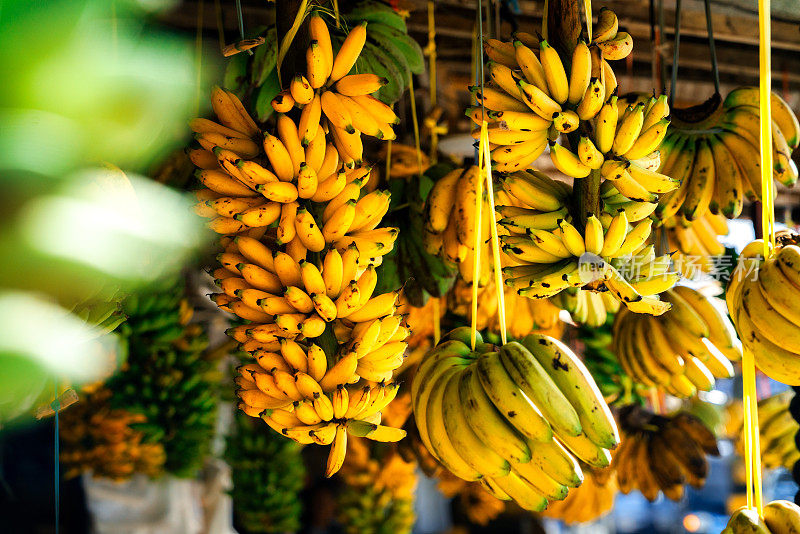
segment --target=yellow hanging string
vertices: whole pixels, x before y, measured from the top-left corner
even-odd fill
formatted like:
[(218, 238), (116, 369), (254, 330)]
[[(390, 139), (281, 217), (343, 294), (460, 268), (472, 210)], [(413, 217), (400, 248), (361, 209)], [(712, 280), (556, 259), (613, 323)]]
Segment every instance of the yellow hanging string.
[(202, 39), (204, 10), (204, 0), (199, 0), (198, 4), (197, 19), (196, 42), (195, 41), (196, 51), (196, 86), (195, 109), (195, 116), (199, 116), (202, 94), (202, 87), (203, 43)]
[(487, 121), (483, 120), (481, 124), (481, 130), (479, 143), (480, 159), (480, 173), (486, 177), (486, 192), (490, 217), (491, 239), (494, 266), (495, 286), (497, 294), (500, 331), (501, 339), (503, 344), (507, 344), (506, 313), (505, 309), (504, 288), (499, 241), (495, 211), (491, 166), (491, 158), (489, 149), (488, 126)]
[(591, 0), (584, 0), (585, 13), (586, 17), (587, 30), (588, 40), (590, 43), (592, 40), (592, 13)]
[(423, 171), (422, 166), (420, 139), (419, 127), (417, 115), (416, 104), (413, 82), (413, 74), (409, 74), (409, 92), (411, 108), (413, 132), (414, 134), (415, 146), (418, 168), (418, 173), (421, 177)]
[[(481, 241), (482, 201), (483, 190), (482, 189), (482, 180), (480, 176), (475, 180), (476, 184), (475, 216), (473, 252), (473, 276), (472, 287), (471, 318), (471, 346), (474, 351), (476, 344), (478, 309), (478, 290), (480, 275), (480, 268), (481, 256), (480, 251)], [(483, 164), (484, 153), (479, 150), (478, 170), (482, 168)]]

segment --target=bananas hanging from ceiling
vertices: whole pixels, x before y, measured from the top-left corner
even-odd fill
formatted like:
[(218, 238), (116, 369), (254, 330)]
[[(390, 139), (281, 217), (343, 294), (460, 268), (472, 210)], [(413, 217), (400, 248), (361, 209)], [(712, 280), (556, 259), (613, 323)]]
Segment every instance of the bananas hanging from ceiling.
[(575, 457), (593, 466), (604, 467), (610, 464), (610, 448), (616, 447), (618, 436), (615, 422), (597, 387), (585, 367), (568, 348), (555, 339), (535, 334), (527, 335), (521, 343), (511, 342), (499, 348), (485, 343), (477, 333), (475, 351), (470, 350), (470, 328), (462, 327), (451, 331), (424, 359), (413, 380), (411, 393), (416, 423), (423, 445), (451, 472), (464, 480), (479, 481), (488, 492), (502, 500), (513, 499), (525, 510), (542, 511), (549, 501), (564, 499), (569, 487), (577, 487), (584, 477)]
[(751, 533), (768, 534), (784, 534), (800, 530), (800, 507), (792, 502), (784, 500), (775, 500), (763, 506), (763, 518), (759, 517), (757, 510), (744, 507), (740, 508), (733, 513), (726, 527), (721, 534), (747, 534)]
[(552, 502), (548, 508), (541, 514), (545, 517), (559, 519), (568, 525), (593, 521), (598, 519), (611, 511), (614, 505), (615, 497), (618, 491), (615, 474), (612, 469), (597, 469), (583, 465), (584, 481), (580, 487), (572, 489), (564, 500)]
[[(340, 21), (331, 31), (330, 43), (334, 51), (339, 49), (346, 37), (345, 28), (352, 28), (368, 22), (365, 45), (356, 63), (356, 71), (374, 73), (385, 80), (385, 84), (372, 95), (388, 105), (397, 101), (407, 88), (411, 74), (420, 74), (424, 69), (424, 58), (422, 50), (415, 40), (408, 35), (405, 21), (402, 15), (386, 4), (375, 0), (364, 0), (357, 3), (341, 4)], [(275, 25), (259, 31), (259, 35), (263, 36), (263, 43), (253, 49), (254, 55), (239, 54), (228, 59), (223, 85), (240, 97), (249, 94), (253, 95), (250, 111), (263, 123), (275, 112), (270, 103), (281, 90), (276, 67), (279, 44)]]
[[(800, 430), (800, 425), (792, 416), (789, 410), (789, 405), (795, 395), (790, 389), (763, 399), (758, 402), (758, 415), (759, 423), (761, 460), (764, 467), (770, 469), (781, 467), (791, 471), (796, 462), (800, 460), (800, 452), (794, 438)], [(743, 425), (739, 424), (735, 432), (737, 452), (744, 458)]]
[(215, 87), (211, 100), (220, 123), (198, 118), (191, 122), (203, 149), (189, 155), (202, 168), (197, 175), (206, 188), (198, 192), (197, 212), (214, 218), (209, 226), (222, 235), (221, 267), (211, 273), (222, 291), (211, 296), (218, 306), (244, 321), (228, 331), (255, 360), (238, 368), (239, 406), (249, 416), (262, 418), (272, 429), (302, 444), (331, 445), (325, 474), (331, 477), (341, 466), (347, 450), (347, 434), (391, 443), (403, 438), (405, 431), (380, 424), (381, 412), (396, 395), (399, 386), (391, 380), (395, 370), (403, 364), (408, 332), (397, 312), (398, 290), (378, 294), (376, 268), (393, 248), (399, 229), (378, 227), (389, 207), (390, 195), (382, 190), (364, 191), (372, 169), (363, 162), (362, 134), (386, 140), (395, 138), (391, 126), (398, 120), (391, 108), (372, 95), (388, 82), (373, 72), (351, 73), (367, 43), (366, 22), (354, 26), (335, 53), (327, 24), (317, 11), (308, 17), (310, 44), (306, 54), (307, 72), (296, 74), (270, 103), (277, 113), (275, 129), (262, 132), (233, 93)]
[[(678, 273), (669, 272), (669, 256), (656, 257), (647, 244), (653, 221), (647, 217), (631, 225), (623, 209), (612, 215), (605, 212), (599, 217), (593, 215), (588, 218), (583, 234), (573, 225), (565, 204), (571, 192), (571, 186), (552, 179), (537, 171), (520, 171), (501, 178), (504, 191), (517, 205), (504, 206), (498, 202), (497, 210), (502, 217), (498, 222), (508, 230), (509, 234), (500, 237), (503, 251), (516, 265), (503, 268), (505, 283), (513, 288), (519, 295), (531, 298), (552, 297), (564, 290), (595, 284), (594, 289), (600, 289), (597, 281), (615, 297), (633, 311), (658, 315), (670, 307), (654, 296), (672, 287), (679, 277)], [(629, 273), (630, 283), (622, 273)]]
[[(662, 221), (680, 213), (689, 221), (699, 219), (708, 212), (736, 219), (741, 213), (744, 200), (761, 200), (759, 101), (758, 87), (741, 87), (732, 91), (723, 101), (716, 95), (701, 105), (685, 110), (672, 110), (673, 121), (659, 149), (661, 153), (661, 165), (659, 171), (670, 176), (681, 184), (679, 188), (662, 197), (654, 214)], [(797, 180), (797, 170), (790, 157), (800, 142), (800, 125), (796, 116), (786, 102), (773, 92), (771, 99), (774, 168), (772, 173), (775, 180), (786, 186), (792, 186)]]
[(613, 351), (617, 356), (625, 372), (635, 381), (646, 386), (663, 388), (674, 396), (682, 398), (692, 397), (697, 391), (709, 391), (714, 388), (715, 378), (732, 378), (735, 372), (729, 360), (741, 359), (741, 346), (726, 315), (719, 310), (721, 300), (685, 286), (677, 286), (663, 294), (664, 299), (673, 306), (669, 311), (657, 317), (632, 313), (622, 309), (615, 318)]
[(667, 499), (678, 501), (684, 496), (685, 483), (699, 489), (703, 487), (709, 470), (707, 455), (719, 456), (715, 435), (698, 419), (688, 413), (683, 412), (668, 416), (653, 414), (636, 405), (630, 405), (620, 410), (619, 419), (623, 435), (621, 444), (614, 456), (612, 466), (615, 470), (618, 487), (621, 492), (627, 494), (636, 488), (652, 503), (661, 491)]
[(727, 305), (744, 347), (754, 355), (755, 363), (767, 376), (788, 385), (800, 385), (800, 314), (798, 308), (800, 291), (800, 236), (796, 234), (786, 231), (777, 233), (775, 252), (767, 259), (763, 260), (763, 240), (753, 241), (743, 249), (736, 269), (733, 273), (726, 294)]

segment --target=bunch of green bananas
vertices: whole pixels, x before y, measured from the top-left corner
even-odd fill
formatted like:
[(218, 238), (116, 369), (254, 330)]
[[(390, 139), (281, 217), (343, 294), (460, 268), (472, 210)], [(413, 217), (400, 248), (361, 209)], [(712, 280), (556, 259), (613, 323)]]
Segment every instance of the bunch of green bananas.
[[(800, 459), (800, 452), (795, 442), (795, 436), (800, 430), (800, 426), (793, 418), (789, 410), (789, 404), (794, 395), (791, 389), (758, 401), (759, 430), (760, 434), (760, 448), (762, 463), (767, 469), (781, 467), (791, 470), (796, 462)], [(742, 434), (742, 427), (740, 426), (737, 432), (737, 449), (740, 455), (744, 456), (744, 445), (741, 438)]]
[[(752, 200), (761, 199), (760, 139), (759, 96), (757, 87), (740, 87), (731, 92), (724, 100), (717, 94), (700, 106), (686, 110), (672, 110), (673, 121), (659, 149), (661, 156), (660, 172), (667, 174), (679, 182), (681, 187), (660, 198), (655, 214), (660, 220), (666, 220), (680, 212), (690, 221), (700, 218), (707, 212), (720, 213), (729, 218), (739, 217), (745, 198)], [(788, 104), (773, 92), (771, 98), (774, 167), (773, 178), (787, 186), (793, 185), (798, 177), (796, 168), (791, 161), (791, 153), (800, 143), (800, 124)]]
[(715, 436), (700, 420), (686, 412), (665, 416), (654, 414), (635, 404), (622, 408), (619, 412), (619, 421), (623, 434), (622, 443), (615, 455), (612, 464), (616, 472), (617, 481), (620, 491), (626, 494), (638, 488), (649, 501), (653, 502), (661, 491), (669, 499), (679, 501), (683, 496), (685, 482), (696, 488), (701, 488), (705, 482), (709, 467), (706, 455), (719, 455)]
[(73, 314), (91, 326), (96, 329), (98, 337), (107, 334), (117, 329), (126, 319), (126, 315), (123, 310), (120, 302), (114, 300), (108, 301), (95, 301), (89, 300), (76, 305), (72, 310)]
[(233, 486), (231, 493), (234, 510), (234, 521), (248, 532), (257, 533), (272, 533), (295, 532), (299, 530), (302, 507), (299, 495), (304, 486), (305, 470), (299, 445), (275, 435), (242, 413), (236, 413), (233, 430), (226, 439), (225, 460), (231, 468)]
[[(427, 251), (424, 242), (424, 221), (421, 207), (433, 184), (453, 167), (449, 164), (438, 164), (427, 169), (421, 176), (413, 175), (405, 179), (392, 179), (389, 184), (392, 199), (386, 221), (394, 227), (400, 228), (400, 234), (395, 243), (395, 249), (385, 257), (385, 260), (378, 269), (378, 283), (380, 292), (396, 290), (403, 286), (403, 294), (411, 306), (423, 307), (429, 296), (438, 298), (444, 296), (453, 283), (456, 271), (450, 263)], [(392, 155), (394, 159), (394, 146)]]
[(126, 326), (129, 354), (126, 368), (108, 382), (108, 387), (113, 393), (110, 402), (113, 406), (146, 416), (146, 421), (136, 425), (149, 440), (162, 443), (166, 454), (165, 471), (180, 477), (194, 477), (209, 452), (215, 426), (218, 396), (215, 386), (214, 363), (203, 358), (208, 342), (201, 324), (186, 325), (192, 310), (184, 301), (183, 278), (164, 283), (161, 292), (126, 302), (126, 309), (131, 314)]
[[(342, 45), (346, 36), (344, 29), (367, 23), (367, 38), (364, 49), (355, 65), (356, 71), (360, 73), (373, 73), (385, 79), (387, 83), (372, 95), (388, 105), (396, 102), (406, 89), (412, 74), (420, 74), (424, 69), (424, 55), (418, 43), (408, 35), (405, 21), (402, 15), (386, 4), (376, 0), (365, 0), (352, 4), (348, 12), (348, 3), (340, 6), (345, 9), (340, 12), (340, 23), (332, 33), (331, 41), (334, 51)], [(277, 70), (278, 40), (275, 26), (267, 28), (260, 28), (257, 33), (264, 38), (264, 43), (254, 49), (253, 55), (239, 54), (228, 59), (223, 85), (241, 98), (251, 93), (251, 110), (261, 122), (266, 121), (274, 112), (271, 102), (281, 90), (278, 80)]]
[(631, 378), (621, 366), (617, 357), (611, 349), (613, 338), (611, 327), (614, 321), (613, 315), (609, 315), (605, 323), (595, 326), (584, 324), (579, 326), (577, 336), (584, 346), (583, 354), (585, 365), (596, 382), (602, 394), (609, 404), (632, 403), (641, 403), (642, 399), (637, 390)]
[(542, 511), (549, 501), (564, 499), (570, 487), (579, 486), (583, 477), (576, 457), (593, 466), (602, 467), (609, 465), (611, 459), (609, 449), (618, 445), (618, 434), (615, 422), (593, 379), (579, 359), (565, 346), (553, 338), (532, 334), (519, 342), (510, 342), (500, 348), (487, 344), (477, 334), (475, 350), (470, 349), (471, 332), (467, 326), (450, 332), (423, 360), (413, 380), (411, 394), (416, 422), (422, 441), (431, 453), (450, 471), (464, 480), (478, 481), (493, 495), (504, 500), (513, 499), (524, 509)]
[(727, 305), (744, 346), (754, 355), (756, 366), (769, 377), (788, 385), (800, 385), (800, 284), (800, 235), (785, 231), (777, 233), (777, 248), (767, 260), (762, 259), (764, 241), (757, 240), (750, 243), (742, 250), (739, 263), (731, 278), (726, 294)]
[(355, 487), (347, 486), (342, 492), (338, 499), (337, 506), (337, 517), (346, 534), (407, 534), (411, 532), (416, 518), (414, 511), (413, 497), (400, 498), (394, 497), (388, 488), (379, 489), (368, 487)]
[(743, 507), (734, 512), (722, 534), (789, 534), (800, 531), (800, 507), (792, 502), (784, 500), (776, 500), (765, 505), (763, 509), (763, 518), (759, 516), (757, 510)]
[(734, 376), (734, 370), (729, 360), (738, 361), (741, 357), (741, 345), (729, 320), (718, 308), (721, 303), (718, 299), (686, 286), (677, 286), (663, 294), (664, 299), (673, 306), (670, 310), (658, 317), (636, 314), (623, 310), (617, 314), (614, 325), (614, 351), (627, 374), (637, 382), (646, 386), (664, 387), (671, 395), (682, 398), (692, 397), (699, 391), (709, 391), (714, 388), (715, 378), (730, 378)]

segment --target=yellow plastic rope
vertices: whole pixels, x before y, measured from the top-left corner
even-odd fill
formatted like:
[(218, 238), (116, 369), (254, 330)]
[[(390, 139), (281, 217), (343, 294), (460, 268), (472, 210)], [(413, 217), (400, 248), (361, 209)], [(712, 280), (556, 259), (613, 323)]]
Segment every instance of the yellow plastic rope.
[(202, 35), (203, 31), (204, 4), (204, 0), (199, 0), (198, 4), (197, 17), (196, 42), (195, 41), (196, 52), (196, 86), (195, 109), (195, 116), (200, 116), (200, 109), (202, 93), (202, 86), (203, 44), (203, 39)]
[(413, 82), (413, 74), (409, 74), (409, 92), (411, 108), (413, 130), (415, 143), (415, 147), (419, 174), (421, 177), (422, 171), (422, 165), (420, 141), (419, 125), (418, 122), (415, 96)]
[[(759, 0), (759, 63), (760, 69), (759, 92), (760, 122), (760, 143), (762, 194), (762, 237), (764, 244), (764, 259), (771, 255), (775, 245), (773, 187), (772, 166), (773, 168), (770, 96), (771, 92), (770, 17), (770, 0)], [(746, 459), (745, 463), (747, 482), (747, 507), (756, 509), (759, 515), (763, 517), (763, 502), (760, 443), (754, 355), (743, 346), (742, 372), (743, 376), (744, 436)]]
[[(476, 344), (478, 309), (478, 290), (480, 274), (480, 268), (481, 256), (480, 252), (481, 240), (482, 202), (483, 189), (480, 174), (476, 182), (475, 219), (474, 228), (473, 271), (471, 313), (471, 346), (474, 351)], [(479, 160), (478, 164), (479, 172), (483, 165), (484, 152), (479, 150)]]
[(491, 160), (489, 148), (488, 127), (487, 121), (483, 120), (481, 126), (481, 131), (479, 145), (481, 167), (480, 172), (485, 175), (486, 181), (486, 192), (488, 200), (491, 223), (491, 240), (494, 264), (495, 286), (497, 294), (500, 331), (502, 343), (506, 345), (507, 339), (507, 334), (505, 304), (503, 287), (504, 289), (499, 241), (495, 211), (491, 166)]
[(441, 338), (441, 333), (440, 316), (441, 312), (440, 305), (440, 299), (438, 298), (431, 297), (433, 301), (432, 303), (433, 313), (433, 327), (434, 345), (438, 345)]
[(391, 176), (391, 168), (392, 146), (392, 140), (389, 140), (387, 143), (386, 168), (385, 166), (385, 181), (388, 182)]
[(586, 15), (587, 33), (589, 42), (593, 41), (592, 40), (592, 11), (591, 0), (584, 0), (585, 14)]

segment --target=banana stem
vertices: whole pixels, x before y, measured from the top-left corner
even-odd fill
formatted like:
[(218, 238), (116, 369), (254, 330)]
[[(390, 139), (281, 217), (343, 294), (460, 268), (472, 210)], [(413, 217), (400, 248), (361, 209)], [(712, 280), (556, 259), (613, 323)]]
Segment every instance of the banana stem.
[(589, 215), (599, 215), (599, 201), (601, 177), (599, 170), (592, 170), (587, 178), (575, 179), (573, 190), (577, 207), (577, 219), (580, 223), (580, 231), (584, 229)]
[(549, 0), (544, 17), (546, 21), (547, 35), (548, 42), (558, 50), (562, 56), (570, 58), (580, 35), (582, 28), (579, 0)]

